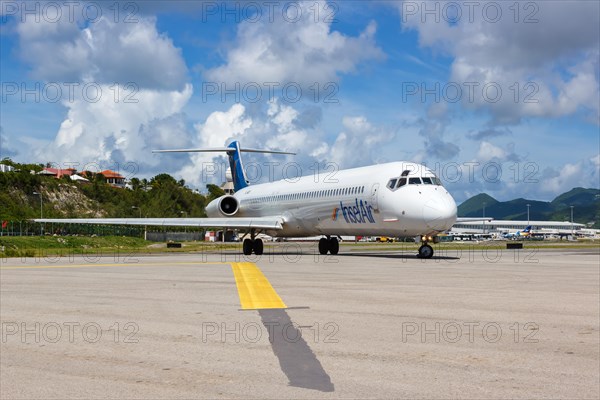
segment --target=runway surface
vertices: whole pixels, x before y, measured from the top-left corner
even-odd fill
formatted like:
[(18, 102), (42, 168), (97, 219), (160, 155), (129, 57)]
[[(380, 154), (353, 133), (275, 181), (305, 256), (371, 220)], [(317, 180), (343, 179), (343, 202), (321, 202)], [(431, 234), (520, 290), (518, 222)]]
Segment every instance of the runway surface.
[(492, 398), (599, 398), (600, 394), (599, 280), (600, 258), (598, 250), (469, 252), (440, 254), (430, 260), (417, 260), (412, 253), (351, 251), (331, 258), (315, 255), (313, 245), (302, 245), (302, 255), (294, 244), (278, 246), (260, 258), (228, 254), (177, 254), (146, 256), (105, 255), (101, 257), (46, 259), (2, 259), (0, 266), (0, 312), (2, 331), (0, 358), (0, 395), (1, 399), (30, 398)]

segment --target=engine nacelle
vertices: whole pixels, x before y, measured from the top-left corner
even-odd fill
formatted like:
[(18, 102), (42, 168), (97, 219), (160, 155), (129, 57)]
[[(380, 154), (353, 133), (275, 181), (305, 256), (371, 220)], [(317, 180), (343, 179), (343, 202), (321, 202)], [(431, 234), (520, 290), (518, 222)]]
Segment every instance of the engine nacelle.
[(226, 217), (231, 217), (235, 215), (239, 210), (239, 203), (237, 199), (233, 196), (229, 195), (224, 195), (212, 201), (208, 204), (206, 208), (206, 212), (207, 216), (211, 218)]

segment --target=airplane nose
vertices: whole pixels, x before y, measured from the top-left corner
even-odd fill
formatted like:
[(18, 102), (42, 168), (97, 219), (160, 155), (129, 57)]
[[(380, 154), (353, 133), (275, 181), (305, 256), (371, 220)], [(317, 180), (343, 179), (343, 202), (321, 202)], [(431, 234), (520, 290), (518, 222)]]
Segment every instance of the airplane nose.
[(445, 195), (433, 197), (426, 201), (423, 207), (423, 217), (427, 226), (433, 230), (442, 231), (450, 229), (456, 220), (457, 209), (455, 201), (449, 194), (445, 194)]

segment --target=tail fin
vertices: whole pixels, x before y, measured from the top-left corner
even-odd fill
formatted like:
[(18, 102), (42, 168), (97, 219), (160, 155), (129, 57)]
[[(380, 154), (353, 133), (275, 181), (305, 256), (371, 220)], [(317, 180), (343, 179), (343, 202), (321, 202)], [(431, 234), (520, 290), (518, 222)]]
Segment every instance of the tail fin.
[(294, 153), (279, 151), (244, 148), (240, 147), (239, 142), (233, 140), (227, 147), (215, 148), (193, 149), (158, 150), (153, 150), (153, 153), (166, 153), (189, 152), (225, 152), (228, 156), (235, 190), (236, 192), (248, 186), (248, 182), (245, 176), (243, 165), (240, 153), (243, 152), (262, 153), (269, 154), (285, 154), (296, 155)]
[(531, 231), (532, 227), (533, 226), (529, 225), (521, 232), (528, 233)]
[(232, 150), (227, 151), (234, 187), (234, 191), (236, 192), (248, 186), (248, 182), (246, 178), (241, 157), (240, 153), (240, 149), (239, 142), (234, 141), (227, 147)]

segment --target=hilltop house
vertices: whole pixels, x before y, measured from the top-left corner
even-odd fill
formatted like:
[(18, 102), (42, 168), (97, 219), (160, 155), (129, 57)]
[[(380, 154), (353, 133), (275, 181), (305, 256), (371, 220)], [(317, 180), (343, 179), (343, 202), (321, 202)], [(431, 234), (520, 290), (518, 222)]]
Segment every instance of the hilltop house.
[(100, 173), (106, 178), (107, 183), (117, 187), (124, 188), (125, 186), (125, 177), (124, 177), (118, 173), (110, 170), (105, 170)]
[(38, 175), (52, 176), (53, 177), (59, 179), (63, 177), (63, 176), (67, 176), (69, 177), (75, 174), (76, 170), (72, 168), (65, 169), (51, 168), (44, 168), (42, 171), (38, 172)]
[[(126, 187), (125, 177), (117, 172), (110, 170), (105, 170), (98, 173), (102, 174), (106, 180), (107, 183), (115, 187), (122, 188)], [(97, 173), (89, 171), (82, 171), (82, 175), (89, 179), (93, 179), (93, 178)]]
[(71, 168), (66, 169), (50, 168), (45, 168), (37, 174), (40, 175), (51, 176), (57, 179), (64, 177), (68, 177), (73, 181), (86, 183), (88, 180), (81, 176), (77, 174), (75, 169)]
[(4, 164), (0, 164), (0, 172), (4, 173), (9, 172), (15, 171), (14, 170), (14, 168), (12, 166)]

